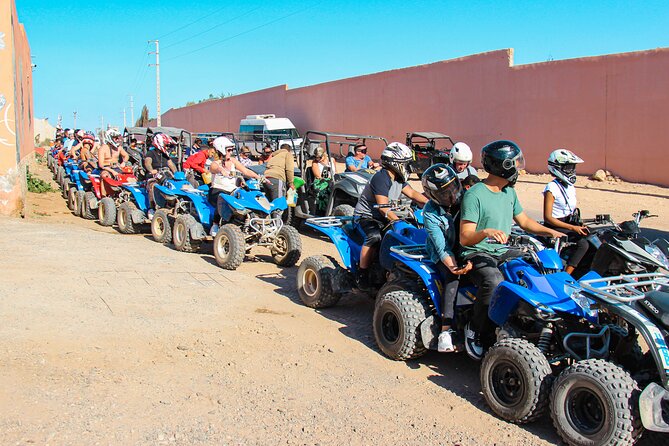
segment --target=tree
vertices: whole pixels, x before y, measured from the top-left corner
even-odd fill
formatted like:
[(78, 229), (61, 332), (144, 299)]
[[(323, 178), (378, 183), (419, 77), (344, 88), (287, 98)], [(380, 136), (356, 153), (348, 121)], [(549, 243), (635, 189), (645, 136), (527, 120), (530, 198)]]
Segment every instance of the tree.
[(147, 127), (149, 123), (149, 113), (148, 108), (145, 104), (141, 109), (140, 117), (136, 120), (135, 125), (137, 127)]

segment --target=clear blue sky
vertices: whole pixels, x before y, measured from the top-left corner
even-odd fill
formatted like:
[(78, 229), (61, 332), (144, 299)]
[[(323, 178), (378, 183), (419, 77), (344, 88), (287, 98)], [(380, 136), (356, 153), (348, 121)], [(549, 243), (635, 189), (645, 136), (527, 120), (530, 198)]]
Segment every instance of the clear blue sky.
[(224, 93), (238, 94), (282, 84), (295, 87), (511, 47), (515, 49), (515, 64), (519, 64), (664, 47), (669, 46), (669, 0), (622, 1), (493, 1), (431, 0), (410, 2), (405, 0), (339, 1), (211, 1), (78, 1), (16, 0), (20, 20), (26, 26), (34, 61), (35, 117), (47, 117), (55, 124), (58, 113), (63, 114), (65, 128), (73, 125), (72, 111), (78, 110), (78, 127), (92, 129), (99, 126), (101, 114), (105, 123), (123, 125), (122, 111), (125, 106), (130, 126), (129, 93), (135, 96), (135, 119), (144, 103), (155, 116), (155, 73), (147, 40), (160, 38), (162, 112), (190, 101)]

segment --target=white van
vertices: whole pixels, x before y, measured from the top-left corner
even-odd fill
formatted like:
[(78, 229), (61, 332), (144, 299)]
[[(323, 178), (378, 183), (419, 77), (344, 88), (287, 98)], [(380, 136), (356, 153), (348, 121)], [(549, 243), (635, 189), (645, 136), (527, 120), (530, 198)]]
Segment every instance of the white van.
[(260, 115), (249, 115), (240, 121), (239, 135), (238, 139), (240, 143), (249, 147), (254, 154), (260, 155), (265, 144), (269, 144), (276, 151), (282, 144), (287, 143), (293, 147), (293, 152), (297, 153), (302, 142), (302, 139), (290, 119), (286, 118), (278, 118), (273, 114), (264, 114)]

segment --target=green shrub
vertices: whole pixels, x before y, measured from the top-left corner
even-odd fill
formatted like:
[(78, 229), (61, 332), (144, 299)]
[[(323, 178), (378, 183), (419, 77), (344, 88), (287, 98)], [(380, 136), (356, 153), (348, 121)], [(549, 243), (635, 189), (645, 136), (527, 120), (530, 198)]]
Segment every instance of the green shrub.
[(54, 190), (49, 183), (35, 176), (28, 171), (26, 173), (27, 183), (27, 187), (29, 192), (42, 193), (51, 192), (55, 192), (55, 188)]

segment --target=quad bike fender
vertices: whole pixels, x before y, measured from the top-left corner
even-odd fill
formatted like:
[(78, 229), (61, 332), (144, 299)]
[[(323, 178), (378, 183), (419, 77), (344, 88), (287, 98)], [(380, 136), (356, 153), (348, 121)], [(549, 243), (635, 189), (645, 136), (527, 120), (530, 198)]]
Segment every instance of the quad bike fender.
[(544, 268), (555, 270), (562, 270), (563, 266), (562, 261), (558, 253), (553, 249), (543, 249), (545, 250), (538, 251), (537, 255), (541, 262)]
[(145, 189), (136, 185), (126, 185), (122, 187), (128, 191), (129, 191), (135, 203), (139, 210), (143, 211), (149, 209), (148, 191)]
[(442, 288), (441, 278), (431, 262), (412, 259), (401, 255), (391, 251), (390, 254), (393, 258), (408, 267), (418, 275), (425, 286), (431, 299), (437, 314), (441, 314), (441, 299), (440, 299)]
[(488, 313), (491, 320), (500, 326), (504, 325), (515, 310), (521, 300), (526, 302), (533, 307), (540, 309), (543, 313), (554, 314), (554, 311), (543, 302), (554, 301), (553, 297), (540, 292), (534, 292), (522, 286), (504, 281), (499, 284), (495, 290), (491, 299)]
[(342, 263), (345, 269), (351, 270), (353, 263), (353, 256), (350, 245), (348, 241), (348, 236), (340, 226), (326, 227), (313, 224), (307, 220), (304, 224), (324, 234), (329, 237), (337, 249)]
[(437, 350), (438, 337), (441, 330), (441, 319), (432, 314), (421, 322), (419, 327), (422, 342), (425, 347), (431, 350)]
[[(204, 224), (208, 226), (212, 224), (215, 211), (215, 208), (209, 203), (207, 195), (199, 194), (186, 194), (185, 197), (190, 200), (197, 214), (197, 219), (200, 227)], [(192, 236), (196, 239), (195, 235)]]
[(641, 393), (639, 399), (639, 407), (641, 420), (644, 427), (651, 431), (663, 432), (665, 433), (669, 432), (669, 424), (663, 418), (663, 401), (665, 408), (669, 402), (669, 391), (655, 382), (651, 382)]

